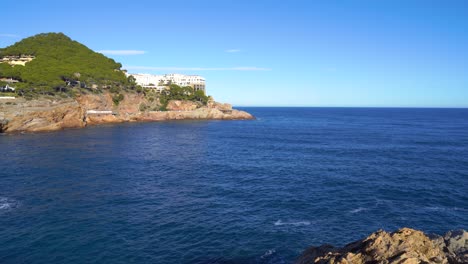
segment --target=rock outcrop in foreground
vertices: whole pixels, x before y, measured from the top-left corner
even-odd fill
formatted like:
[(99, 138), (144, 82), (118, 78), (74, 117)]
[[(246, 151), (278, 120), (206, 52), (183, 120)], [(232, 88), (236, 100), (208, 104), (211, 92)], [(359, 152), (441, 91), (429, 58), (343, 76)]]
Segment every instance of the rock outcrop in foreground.
[(324, 245), (317, 247), (312, 247), (303, 252), (295, 264), (307, 264), (311, 263), (330, 264), (372, 264), (377, 263), (388, 264), (393, 263), (398, 264), (437, 263), (447, 263), (452, 264), (457, 263), (468, 263), (468, 234), (465, 230), (451, 231), (444, 236), (431, 235), (429, 236), (420, 231), (408, 228), (403, 228), (395, 232), (389, 233), (381, 230), (374, 233), (364, 239), (349, 244), (342, 248), (336, 248), (330, 245)]
[(81, 128), (90, 125), (110, 123), (149, 121), (182, 120), (211, 119), (216, 120), (240, 120), (255, 119), (249, 113), (233, 109), (231, 105), (211, 101), (205, 107), (198, 103), (187, 101), (170, 101), (167, 107), (167, 111), (152, 111), (158, 107), (157, 102), (148, 101), (143, 95), (135, 93), (126, 93), (124, 100), (115, 105), (109, 93), (81, 95), (74, 99), (43, 98), (29, 101), (23, 98), (0, 100), (0, 132), (42, 132), (59, 130), (69, 128)]

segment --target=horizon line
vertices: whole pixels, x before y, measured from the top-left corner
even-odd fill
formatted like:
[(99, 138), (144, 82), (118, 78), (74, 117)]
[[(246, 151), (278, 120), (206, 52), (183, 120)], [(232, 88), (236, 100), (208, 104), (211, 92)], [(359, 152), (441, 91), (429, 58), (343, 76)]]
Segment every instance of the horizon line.
[(285, 106), (263, 105), (240, 105), (232, 104), (234, 108), (235, 107), (241, 107), (262, 108), (393, 108), (406, 109), (410, 108), (413, 109), (468, 109), (468, 106), (463, 106), (459, 107), (453, 106)]

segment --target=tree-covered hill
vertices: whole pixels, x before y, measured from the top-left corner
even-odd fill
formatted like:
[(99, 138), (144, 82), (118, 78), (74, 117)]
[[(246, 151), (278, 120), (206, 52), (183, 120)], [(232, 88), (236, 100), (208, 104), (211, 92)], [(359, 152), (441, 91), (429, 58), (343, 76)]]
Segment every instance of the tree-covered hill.
[(0, 78), (12, 78), (20, 81), (17, 85), (19, 89), (31, 92), (44, 93), (56, 93), (54, 92), (70, 89), (70, 82), (78, 83), (82, 86), (103, 88), (104, 87), (115, 87), (124, 88), (134, 86), (134, 83), (129, 83), (124, 73), (120, 70), (122, 65), (107, 57), (88, 48), (84, 45), (71, 39), (62, 33), (45, 33), (26, 38), (6, 48), (0, 49), (0, 59), (12, 56), (35, 56), (33, 60), (25, 64), (25, 66), (19, 65), (12, 66), (7, 63), (0, 63)]

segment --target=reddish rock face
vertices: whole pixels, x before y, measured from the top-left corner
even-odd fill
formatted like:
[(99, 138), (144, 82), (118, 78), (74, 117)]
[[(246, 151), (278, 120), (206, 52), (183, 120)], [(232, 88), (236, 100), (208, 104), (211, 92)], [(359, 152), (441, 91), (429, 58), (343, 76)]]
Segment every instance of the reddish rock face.
[[(150, 111), (160, 108), (157, 100), (150, 102), (141, 94), (135, 93), (125, 93), (124, 98), (118, 105), (114, 104), (111, 93), (81, 95), (74, 99), (43, 98), (29, 101), (20, 98), (8, 103), (0, 101), (0, 132), (37, 132), (52, 131), (67, 128), (80, 128), (90, 125), (109, 123), (144, 121), (157, 121), (187, 119), (215, 119), (224, 120), (255, 119), (249, 113), (232, 109), (231, 105), (218, 103), (211, 101), (207, 106), (203, 106), (199, 103), (184, 101), (170, 101), (167, 108), (170, 111)], [(96, 114), (86, 113), (90, 110), (101, 111), (112, 111), (112, 114)]]
[(51, 100), (31, 101), (27, 101), (23, 99), (17, 99), (14, 104), (6, 105), (0, 105), (0, 111), (3, 111), (4, 124), (3, 129), (4, 132), (15, 132), (19, 131), (38, 132), (59, 130), (65, 128), (80, 128), (85, 126), (84, 115), (83, 110), (76, 101), (68, 100), (64, 100), (61, 102)]
[(202, 106), (200, 103), (197, 103), (189, 101), (173, 100), (168, 101), (167, 110), (172, 111), (192, 111)]
[(245, 120), (254, 119), (254, 117), (248, 113), (243, 111), (234, 110), (230, 113), (225, 113), (217, 109), (211, 109), (206, 107), (202, 107), (197, 109), (193, 111), (173, 111), (153, 112), (149, 112), (138, 116), (137, 121), (151, 121), (174, 120), (194, 120), (198, 119), (207, 120)]
[(218, 109), (222, 111), (228, 111), (232, 110), (232, 105), (227, 103), (219, 103), (214, 101), (210, 101), (207, 103), (207, 107), (209, 108), (213, 108)]

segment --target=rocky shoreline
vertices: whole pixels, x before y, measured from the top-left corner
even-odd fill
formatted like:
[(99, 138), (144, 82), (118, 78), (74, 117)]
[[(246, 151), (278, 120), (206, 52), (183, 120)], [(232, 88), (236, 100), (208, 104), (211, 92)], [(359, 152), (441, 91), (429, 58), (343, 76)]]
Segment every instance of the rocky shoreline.
[(444, 236), (434, 235), (427, 235), (420, 231), (408, 228), (403, 228), (391, 233), (381, 230), (377, 231), (364, 239), (353, 242), (341, 248), (334, 247), (330, 245), (324, 245), (316, 247), (311, 247), (304, 251), (301, 256), (297, 259), (296, 264), (363, 264), (368, 263), (397, 264), (415, 264), (419, 263), (456, 264), (468, 263), (468, 234), (465, 230), (449, 231)]
[(233, 109), (231, 105), (219, 103), (212, 101), (205, 105), (189, 101), (170, 101), (167, 107), (167, 111), (154, 111), (158, 106), (158, 102), (150, 101), (141, 94), (135, 93), (127, 93), (122, 101), (117, 105), (113, 102), (111, 93), (103, 93), (101, 94), (86, 94), (71, 98), (44, 97), (39, 99), (29, 100), (22, 98), (0, 100), (0, 133), (35, 132), (42, 132), (55, 131), (70, 128), (82, 128), (87, 126), (111, 123), (134, 122), (144, 122), (178, 120), (244, 120), (255, 119), (252, 115), (246, 112)]

